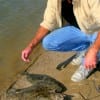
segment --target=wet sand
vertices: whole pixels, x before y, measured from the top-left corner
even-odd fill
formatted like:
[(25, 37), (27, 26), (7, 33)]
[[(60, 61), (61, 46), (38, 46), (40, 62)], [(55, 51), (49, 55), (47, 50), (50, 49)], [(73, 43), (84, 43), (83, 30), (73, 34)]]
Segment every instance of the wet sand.
[[(39, 52), (41, 52), (37, 60), (33, 63), (31, 63), (31, 65), (27, 70), (27, 72), (35, 74), (43, 74), (48, 75), (54, 78), (66, 86), (67, 90), (66, 89), (65, 94), (70, 95), (71, 100), (99, 100), (100, 98), (100, 91), (99, 93), (96, 89), (96, 87), (100, 85), (100, 78), (99, 80), (100, 72), (98, 71), (97, 71), (94, 73), (87, 79), (83, 81), (76, 83), (71, 81), (70, 79), (72, 75), (78, 67), (79, 66), (72, 66), (71, 64), (67, 65), (64, 69), (60, 70), (57, 69), (57, 65), (67, 59), (72, 55), (74, 54), (74, 52), (72, 53), (68, 52), (70, 53), (53, 52), (46, 51), (42, 49), (42, 48), (41, 46), (41, 51)], [(13, 86), (16, 88), (23, 88), (33, 85), (31, 84), (22, 76), (20, 76), (18, 80), (17, 80), (15, 85)], [(31, 57), (31, 59), (34, 58), (34, 54)], [(38, 53), (36, 52), (35, 52), (34, 53)]]

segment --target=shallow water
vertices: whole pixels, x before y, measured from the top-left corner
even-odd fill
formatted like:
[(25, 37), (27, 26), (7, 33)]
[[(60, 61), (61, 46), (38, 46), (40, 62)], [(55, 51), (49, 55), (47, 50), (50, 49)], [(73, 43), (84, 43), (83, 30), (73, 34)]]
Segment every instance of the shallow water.
[(46, 0), (0, 0), (0, 92), (4, 90), (4, 89), (8, 87), (8, 86), (14, 79), (18, 73), (24, 69), (24, 65), (25, 65), (21, 59), (21, 51), (28, 43), (32, 38), (34, 34), (34, 33), (39, 25), (42, 19), (42, 13), (43, 15), (44, 8), (46, 4)]

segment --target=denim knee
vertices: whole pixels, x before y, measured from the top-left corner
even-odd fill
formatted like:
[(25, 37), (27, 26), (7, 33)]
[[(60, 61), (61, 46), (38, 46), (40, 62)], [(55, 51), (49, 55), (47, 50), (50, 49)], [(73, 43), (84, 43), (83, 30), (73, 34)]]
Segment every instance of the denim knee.
[(48, 41), (45, 37), (42, 41), (42, 45), (44, 49), (48, 50), (49, 46)]
[(58, 44), (56, 43), (47, 36), (42, 40), (42, 45), (45, 50), (49, 50), (54, 51), (58, 48)]

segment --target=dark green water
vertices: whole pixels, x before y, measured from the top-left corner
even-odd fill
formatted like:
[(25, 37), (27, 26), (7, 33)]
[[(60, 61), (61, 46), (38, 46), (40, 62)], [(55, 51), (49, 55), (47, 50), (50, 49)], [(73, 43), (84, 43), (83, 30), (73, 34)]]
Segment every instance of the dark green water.
[(23, 48), (27, 45), (34, 35), (34, 33), (39, 25), (40, 21), (41, 23), (43, 12), (44, 12), (44, 8), (46, 4), (46, 0), (0, 0), (0, 92), (4, 90), (3, 89), (7, 88), (8, 86), (12, 81), (17, 74), (24, 69), (24, 64), (22, 60), (21, 59), (21, 52)]

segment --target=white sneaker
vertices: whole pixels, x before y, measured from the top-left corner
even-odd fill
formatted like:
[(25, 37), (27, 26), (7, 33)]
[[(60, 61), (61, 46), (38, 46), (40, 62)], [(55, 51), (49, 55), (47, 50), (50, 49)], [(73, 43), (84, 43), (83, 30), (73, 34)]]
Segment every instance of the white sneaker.
[(80, 65), (80, 66), (73, 75), (72, 74), (71, 80), (75, 82), (78, 82), (87, 78), (94, 69), (88, 70), (87, 71), (83, 65)]
[(82, 60), (85, 55), (85, 51), (86, 53), (85, 49), (84, 51), (78, 53), (76, 56), (71, 62), (72, 65), (80, 65), (82, 62)]

